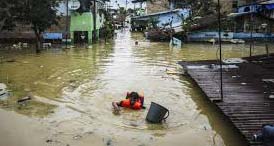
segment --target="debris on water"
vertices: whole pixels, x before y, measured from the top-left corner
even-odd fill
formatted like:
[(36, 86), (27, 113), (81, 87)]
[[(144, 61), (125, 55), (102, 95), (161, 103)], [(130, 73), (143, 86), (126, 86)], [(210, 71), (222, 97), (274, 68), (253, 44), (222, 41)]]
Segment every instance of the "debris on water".
[(8, 59), (6, 62), (12, 63), (17, 61), (14, 59)]
[(103, 141), (105, 142), (106, 146), (112, 146), (112, 139), (110, 138), (105, 139), (104, 137)]
[(130, 125), (134, 127), (138, 127), (138, 124), (135, 122), (131, 122)]
[(21, 105), (26, 104), (26, 102), (32, 99), (31, 96), (27, 96), (22, 98), (17, 100), (17, 103)]
[(241, 85), (247, 85), (247, 83), (242, 82)]
[(8, 95), (7, 86), (5, 84), (1, 83), (0, 84), (0, 99), (3, 100), (7, 98), (9, 94)]
[(93, 131), (89, 131), (85, 133), (88, 134), (90, 135), (95, 133)]
[(108, 140), (106, 144), (108, 145), (106, 146), (111, 146), (112, 141), (110, 140)]
[(207, 130), (207, 128), (208, 127), (204, 126), (204, 130)]
[(230, 59), (225, 59), (224, 58), (223, 63), (228, 64), (234, 64), (247, 63), (248, 61), (241, 58), (228, 58)]
[(74, 140), (78, 140), (83, 137), (81, 135), (77, 135), (73, 137)]
[(51, 139), (46, 140), (47, 143), (52, 143), (54, 141)]
[(240, 78), (240, 75), (235, 75), (237, 76), (232, 76), (232, 78)]

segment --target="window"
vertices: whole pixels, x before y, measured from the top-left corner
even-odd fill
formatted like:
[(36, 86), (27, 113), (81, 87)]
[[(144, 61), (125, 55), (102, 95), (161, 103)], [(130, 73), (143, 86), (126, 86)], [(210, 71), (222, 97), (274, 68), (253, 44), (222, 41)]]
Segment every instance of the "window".
[(238, 6), (238, 2), (239, 1), (235, 0), (232, 2), (232, 8), (237, 8)]

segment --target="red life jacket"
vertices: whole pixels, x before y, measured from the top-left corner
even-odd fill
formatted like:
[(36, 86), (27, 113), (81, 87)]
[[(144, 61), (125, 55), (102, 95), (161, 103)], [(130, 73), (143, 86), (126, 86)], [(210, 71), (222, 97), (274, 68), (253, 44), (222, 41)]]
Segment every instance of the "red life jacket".
[(124, 99), (126, 100), (122, 100), (121, 105), (123, 107), (130, 108), (135, 110), (139, 110), (143, 108), (142, 107), (141, 101), (142, 100), (138, 99), (137, 100), (132, 106), (130, 103), (130, 99)]

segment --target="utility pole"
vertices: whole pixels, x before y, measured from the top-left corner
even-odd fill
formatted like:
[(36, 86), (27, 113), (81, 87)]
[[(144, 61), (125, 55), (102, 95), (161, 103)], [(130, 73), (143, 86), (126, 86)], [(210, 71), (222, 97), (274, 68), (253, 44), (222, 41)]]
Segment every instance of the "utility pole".
[(125, 15), (125, 19), (124, 26), (124, 28), (126, 24), (127, 12), (127, 8), (128, 0), (126, 0)]
[(221, 40), (222, 42), (221, 35), (221, 11), (220, 0), (218, 0), (218, 23), (219, 31), (218, 29), (219, 35), (219, 49), (220, 53), (219, 51), (220, 58), (219, 62), (220, 66), (220, 89), (221, 97), (221, 101), (223, 101), (223, 76), (222, 61), (222, 45)]
[(65, 33), (66, 41), (66, 49), (68, 49), (68, 36), (69, 32), (68, 34), (68, 29), (69, 17), (68, 19), (69, 15), (68, 12), (69, 14), (68, 1), (69, 0), (66, 0), (66, 35)]
[[(254, 19), (253, 12), (250, 14), (250, 23), (251, 27), (249, 28), (251, 29), (250, 32), (251, 30), (250, 35), (250, 42), (251, 40), (250, 45), (250, 58), (252, 55), (252, 49), (254, 49), (254, 41), (253, 37), (254, 23)], [(252, 3), (253, 6), (256, 2), (256, 0), (253, 0)], [(256, 10), (251, 9), (251, 11), (256, 11)]]
[(250, 18), (250, 26), (251, 24), (250, 31), (251, 31), (250, 34), (250, 55), (249, 55), (251, 58), (252, 54), (252, 48), (254, 47), (253, 34), (253, 20), (254, 22), (253, 17), (253, 13), (251, 13)]
[(96, 24), (96, 18), (97, 20), (96, 16), (97, 18), (96, 14), (97, 16), (96, 11), (96, 0), (93, 0), (93, 42), (96, 42), (97, 40)]

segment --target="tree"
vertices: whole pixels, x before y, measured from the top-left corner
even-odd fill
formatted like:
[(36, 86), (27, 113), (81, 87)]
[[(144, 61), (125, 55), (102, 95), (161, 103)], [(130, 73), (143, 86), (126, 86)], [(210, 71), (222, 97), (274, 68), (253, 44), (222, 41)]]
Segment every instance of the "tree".
[(58, 18), (60, 18), (56, 15), (57, 9), (56, 9), (58, 6), (60, 1), (58, 0), (25, 0), (22, 5), (19, 5), (20, 10), (21, 14), (19, 14), (18, 20), (23, 23), (30, 24), (31, 24), (31, 27), (35, 34), (36, 38), (36, 51), (40, 53), (41, 40), (41, 36), (44, 31), (53, 25), (58, 25)]
[(183, 32), (184, 34), (182, 35), (186, 36), (189, 31), (190, 31), (193, 26), (197, 25), (197, 24), (201, 18), (211, 16), (209, 17), (216, 16), (217, 16), (217, 4), (212, 0), (184, 0), (185, 6), (186, 7), (190, 8), (190, 15), (189, 17), (185, 19), (183, 17), (182, 25), (184, 32)]
[(60, 2), (60, 0), (24, 0), (20, 1), (14, 0), (1, 0), (0, 12), (0, 31), (3, 30), (11, 29), (16, 26), (15, 23), (30, 24), (33, 31), (34, 31), (36, 38), (36, 51), (40, 53), (41, 36), (44, 31), (53, 25), (57, 25), (58, 23), (58, 18), (60, 18), (56, 15), (57, 9), (56, 9)]
[(187, 6), (191, 8), (191, 15), (193, 18), (199, 16), (201, 17), (213, 14), (216, 14), (217, 12), (217, 4), (212, 0), (184, 0), (184, 1), (186, 5)]
[(14, 21), (15, 15), (16, 9), (15, 11), (16, 4), (17, 6), (19, 2), (15, 0), (16, 1), (10, 0), (1, 0), (0, 3), (0, 31), (5, 30), (10, 30), (15, 26)]

